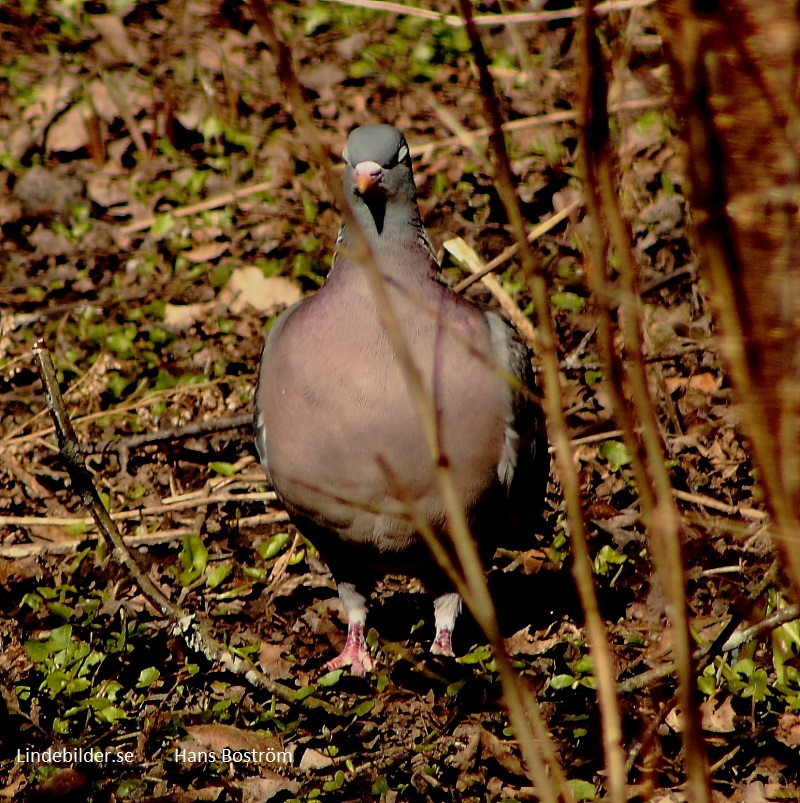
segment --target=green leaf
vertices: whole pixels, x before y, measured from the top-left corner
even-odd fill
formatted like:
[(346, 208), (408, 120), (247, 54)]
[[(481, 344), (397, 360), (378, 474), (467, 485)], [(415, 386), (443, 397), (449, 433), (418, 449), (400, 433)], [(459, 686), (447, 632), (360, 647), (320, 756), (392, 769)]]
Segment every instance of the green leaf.
[(122, 709), (115, 706), (109, 706), (97, 714), (98, 718), (110, 724), (114, 724), (118, 721), (127, 718), (127, 713)]
[(618, 441), (605, 441), (599, 448), (599, 454), (607, 460), (610, 470), (617, 473), (622, 467), (627, 465), (631, 462), (631, 458), (624, 444)]
[(343, 669), (338, 669), (327, 673), (319, 678), (317, 682), (319, 686), (328, 687), (335, 685), (340, 679), (344, 673)]
[(294, 695), (294, 696), (297, 701), (301, 701), (312, 695), (316, 692), (317, 687), (313, 684), (298, 688)]
[(596, 800), (596, 789), (594, 785), (586, 781), (574, 779), (567, 782), (571, 788), (576, 799), (579, 801), (588, 800)]
[(289, 566), (293, 566), (298, 564), (305, 560), (306, 554), (306, 550), (303, 548), (293, 551), (288, 563)]
[(154, 238), (161, 239), (174, 228), (175, 224), (174, 218), (168, 213), (155, 215), (153, 223), (151, 227), (151, 233)]
[(66, 735), (69, 731), (69, 723), (67, 720), (56, 717), (53, 722), (53, 729), (54, 733), (61, 735)]
[(217, 587), (226, 579), (233, 569), (232, 563), (223, 563), (217, 565), (208, 572), (206, 581), (206, 585), (209, 589), (213, 589)]
[(584, 379), (587, 386), (591, 388), (596, 384), (602, 380), (603, 376), (602, 371), (592, 370), (587, 370), (584, 375)]
[(580, 312), (583, 308), (585, 303), (582, 297), (574, 293), (565, 291), (556, 292), (551, 295), (551, 302), (555, 307), (566, 311), (575, 312)]
[(447, 696), (453, 697), (457, 695), (464, 686), (466, 684), (466, 680), (460, 680), (448, 685), (446, 691)]
[(312, 5), (306, 12), (305, 16), (304, 29), (306, 36), (312, 36), (319, 28), (329, 25), (331, 18), (331, 12), (326, 8), (319, 5)]
[(203, 572), (207, 566), (208, 556), (208, 551), (200, 537), (196, 534), (190, 533), (185, 536), (183, 542), (183, 548), (179, 556), (181, 563), (186, 571), (195, 570), (198, 574)]
[(226, 477), (232, 476), (239, 472), (239, 468), (237, 465), (226, 462), (214, 461), (208, 464), (209, 468), (218, 475)]
[(573, 686), (572, 685), (576, 680), (572, 675), (566, 674), (560, 674), (552, 677), (549, 684), (552, 689), (559, 690)]
[(794, 620), (781, 626), (774, 631), (774, 638), (778, 639), (783, 647), (785, 652), (790, 652), (793, 646), (796, 652), (800, 646), (800, 620)]
[(34, 611), (38, 610), (43, 602), (42, 597), (35, 593), (26, 593), (23, 597), (20, 603), (21, 606), (28, 606)]
[(461, 663), (469, 665), (476, 664), (485, 661), (490, 660), (492, 656), (491, 650), (488, 645), (483, 645), (477, 647), (459, 659)]
[(304, 195), (301, 200), (304, 216), (307, 223), (312, 224), (316, 221), (318, 214), (318, 209), (316, 200), (312, 197), (307, 195)]
[(79, 693), (88, 689), (91, 685), (90, 681), (86, 678), (75, 678), (68, 683), (65, 690), (70, 694)]
[(732, 668), (735, 673), (741, 676), (748, 678), (752, 675), (755, 669), (755, 665), (752, 659), (746, 658), (742, 658), (735, 663)]
[(324, 791), (334, 791), (339, 789), (342, 787), (344, 780), (344, 772), (340, 770), (335, 773), (334, 779), (324, 784), (323, 787)]
[(48, 609), (55, 615), (65, 620), (69, 620), (74, 614), (74, 609), (60, 602), (53, 602), (48, 604)]
[(757, 703), (765, 700), (767, 696), (772, 696), (769, 687), (769, 678), (766, 671), (761, 667), (752, 673), (748, 687), (744, 694), (745, 697), (752, 697), (753, 701)]
[(58, 652), (67, 648), (72, 640), (73, 629), (71, 625), (64, 625), (51, 631), (47, 644), (51, 652)]
[(714, 692), (716, 688), (715, 675), (704, 675), (699, 677), (697, 683), (699, 689), (705, 696), (711, 696)]
[(609, 545), (604, 545), (599, 551), (594, 560), (595, 571), (601, 575), (606, 575), (611, 565), (621, 565), (627, 561), (627, 556), (623, 553), (619, 552)]
[(53, 671), (46, 676), (44, 682), (44, 687), (48, 689), (50, 693), (51, 699), (53, 698), (64, 689), (65, 689), (70, 679), (68, 675), (62, 671)]
[(144, 669), (140, 672), (136, 686), (139, 688), (143, 688), (151, 686), (160, 676), (160, 672), (157, 667), (151, 666), (151, 667)]
[(269, 560), (279, 553), (290, 539), (289, 533), (279, 533), (272, 536), (261, 544), (258, 550), (259, 555), (265, 560)]
[(353, 708), (350, 713), (355, 716), (363, 716), (369, 713), (374, 708), (375, 704), (375, 700), (365, 700), (360, 703)]
[(129, 779), (118, 784), (115, 791), (115, 796), (118, 798), (124, 799), (129, 797), (145, 783), (142, 779)]
[(50, 655), (50, 651), (47, 644), (44, 642), (36, 640), (25, 642), (24, 647), (28, 655), (33, 662), (39, 664), (44, 663)]

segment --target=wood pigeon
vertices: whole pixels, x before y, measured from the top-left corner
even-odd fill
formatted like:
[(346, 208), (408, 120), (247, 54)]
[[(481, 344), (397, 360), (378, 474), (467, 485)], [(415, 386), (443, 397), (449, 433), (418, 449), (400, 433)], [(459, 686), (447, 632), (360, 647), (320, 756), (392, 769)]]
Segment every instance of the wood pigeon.
[[(368, 597), (376, 580), (388, 573), (416, 576), (433, 592), (436, 634), (430, 651), (438, 655), (453, 655), (451, 635), (461, 604), (413, 526), (410, 513), (413, 508), (447, 544), (445, 508), (438, 489), (431, 453), (392, 343), (381, 320), (365, 268), (356, 258), (361, 242), (345, 223), (337, 237), (337, 252), (323, 288), (281, 313), (265, 339), (255, 397), (254, 422), (258, 453), (266, 475), (296, 526), (317, 548), (333, 574), (349, 625), (344, 650), (325, 665), (330, 669), (348, 666), (355, 676), (374, 668), (364, 637)], [(533, 386), (530, 353), (512, 327), (497, 314), (457, 295), (445, 284), (419, 214), (409, 148), (401, 132), (389, 125), (366, 125), (351, 132), (344, 153), (344, 193), (354, 219), (368, 243), (414, 363), (435, 406), (440, 444), (475, 540), (489, 559), (510, 532), (521, 532), (530, 543), (546, 489), (550, 461), (540, 406), (519, 385)]]

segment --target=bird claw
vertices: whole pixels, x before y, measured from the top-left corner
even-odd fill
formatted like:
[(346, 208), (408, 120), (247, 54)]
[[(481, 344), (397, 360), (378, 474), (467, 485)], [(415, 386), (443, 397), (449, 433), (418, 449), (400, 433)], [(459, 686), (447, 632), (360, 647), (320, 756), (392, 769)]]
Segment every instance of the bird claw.
[(363, 632), (363, 626), (359, 624), (351, 624), (348, 628), (348, 633), (345, 645), (340, 654), (326, 663), (325, 668), (330, 671), (350, 666), (351, 675), (360, 677), (373, 670), (375, 664), (368, 651)]
[(452, 631), (448, 628), (443, 628), (437, 632), (436, 637), (431, 646), (431, 653), (435, 655), (449, 657), (454, 657), (454, 653), (452, 647)]

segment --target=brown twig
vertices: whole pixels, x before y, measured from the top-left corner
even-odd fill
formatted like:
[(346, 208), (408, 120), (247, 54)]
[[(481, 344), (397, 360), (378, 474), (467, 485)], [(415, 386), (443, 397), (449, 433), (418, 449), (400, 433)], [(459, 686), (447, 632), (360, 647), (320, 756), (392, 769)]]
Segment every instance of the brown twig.
[(294, 690), (271, 679), (253, 665), (230, 652), (209, 633), (207, 625), (175, 605), (139, 566), (104, 506), (83, 459), (77, 436), (68, 415), (59, 389), (52, 358), (43, 341), (38, 340), (32, 350), (43, 384), (47, 406), (52, 417), (60, 451), (65, 460), (73, 485), (103, 536), (108, 542), (115, 557), (126, 569), (143, 594), (163, 616), (171, 620), (190, 648), (223, 665), (227, 670), (244, 677), (251, 683), (286, 702), (310, 708), (320, 708), (329, 713), (339, 714), (338, 709), (323, 701), (310, 697), (297, 702)]
[[(184, 207), (170, 210), (169, 214), (176, 218), (183, 218), (216, 208), (253, 195), (274, 190), (274, 183), (270, 180), (236, 190), (214, 196), (206, 200)], [(128, 223), (120, 228), (120, 234), (129, 235), (150, 228), (157, 221), (154, 215)]]
[[(734, 651), (746, 643), (754, 640), (764, 633), (770, 632), (782, 625), (800, 618), (800, 605), (787, 605), (756, 624), (745, 628), (737, 629), (744, 617), (744, 612), (737, 613), (730, 618), (713, 642), (693, 652), (694, 661), (705, 665), (721, 654)], [(657, 681), (670, 676), (676, 671), (676, 662), (669, 662), (628, 679), (619, 684), (618, 689), (622, 695), (643, 689)], [(777, 574), (777, 563), (773, 562), (770, 568), (752, 592), (748, 595), (749, 601), (748, 611), (756, 603), (763, 593), (774, 581)]]
[[(219, 494), (205, 497), (182, 500), (172, 503), (166, 502), (160, 505), (118, 512), (109, 514), (112, 521), (123, 521), (138, 520), (145, 516), (150, 516), (217, 504), (222, 504), (233, 501), (240, 502), (262, 502), (275, 501), (276, 497), (273, 491), (264, 493)], [(96, 525), (96, 520), (92, 517), (11, 516), (0, 516), (0, 526), (53, 526), (68, 527)]]
[[(480, 35), (472, 17), (472, 7), (469, 0), (458, 0), (478, 72), (482, 100), (491, 131), (490, 138), (494, 151), (496, 168), (495, 177), (496, 186), (520, 249), (522, 263), (531, 283), (539, 327), (538, 340), (545, 387), (544, 401), (550, 439), (554, 446), (570, 525), (575, 556), (573, 571), (584, 608), (595, 675), (598, 680), (598, 695), (603, 723), (603, 736), (610, 799), (616, 803), (623, 801), (625, 781), (621, 719), (616, 697), (614, 663), (595, 593), (584, 522), (582, 517), (579, 478), (570, 446), (566, 419), (564, 415), (554, 328), (550, 307), (546, 275), (539, 267), (526, 235), (526, 228), (513, 182), (510, 160), (505, 141), (499, 102)], [(547, 785), (536, 790), (541, 795), (553, 785), (566, 800), (573, 796), (560, 775), (551, 780), (534, 779)]]
[[(0, 557), (10, 559), (18, 559), (46, 554), (61, 555), (74, 553), (87, 544), (87, 538), (58, 541), (39, 541), (35, 543), (27, 543), (13, 544), (0, 547)], [(131, 536), (124, 536), (125, 544), (132, 548), (148, 545), (170, 543), (182, 538), (188, 534), (197, 533), (196, 527), (184, 527), (171, 530), (159, 530), (141, 535)]]
[[(580, 115), (579, 111), (564, 111), (528, 117), (503, 123), (501, 128), (505, 132), (517, 132), (531, 128), (568, 122), (575, 122), (579, 120)], [(608, 106), (610, 112), (638, 111), (667, 105), (669, 98), (665, 96), (620, 102)], [(456, 147), (465, 145), (462, 137), (457, 135), (452, 137), (439, 140), (433, 140), (429, 143), (410, 147), (412, 155), (430, 159), (430, 154), (437, 150)], [(491, 136), (493, 130), (489, 127), (483, 127), (469, 131), (471, 138), (486, 138)]]
[[(156, 391), (136, 400), (122, 404), (110, 410), (104, 410), (77, 417), (72, 423), (74, 427), (80, 427), (95, 420), (104, 419), (142, 408), (154, 402), (182, 394), (192, 394), (216, 385), (220, 384), (221, 378), (208, 381)], [(45, 437), (54, 433), (56, 427), (50, 426), (25, 435), (18, 435), (5, 439), (0, 446), (0, 452), (8, 448), (12, 448), (22, 444), (38, 441)], [(23, 429), (39, 418), (37, 413), (21, 425)]]
[[(636, 284), (636, 267), (630, 246), (631, 238), (620, 208), (607, 109), (607, 85), (595, 23), (593, 0), (585, 1), (582, 31), (581, 100), (583, 111), (582, 137), (587, 204), (593, 224), (589, 280), (601, 313), (598, 325), (599, 338), (606, 363), (607, 383), (631, 459), (644, 522), (651, 539), (658, 576), (667, 600), (667, 612), (675, 634), (676, 665), (679, 681), (679, 697), (686, 724), (682, 732), (690, 798), (698, 803), (707, 803), (710, 796), (704, 747), (698, 713), (693, 701), (695, 686), (680, 539), (681, 525), (666, 466), (643, 354), (641, 311)], [(608, 276), (608, 252), (611, 245), (619, 266), (620, 285), (613, 288), (613, 299), (618, 305), (617, 317), (624, 342), (625, 368), (615, 349), (611, 320), (612, 292)], [(623, 377), (627, 378), (630, 388), (627, 394)]]
[(94, 454), (110, 451), (128, 451), (132, 448), (145, 445), (167, 441), (171, 442), (194, 436), (225, 431), (252, 425), (252, 415), (248, 413), (238, 416), (217, 418), (149, 432), (113, 440), (99, 441), (94, 448)]
[(152, 157), (141, 128), (134, 114), (131, 109), (127, 99), (118, 82), (115, 73), (105, 71), (102, 75), (102, 82), (121, 116), (135, 145), (143, 160), (147, 161)]
[[(495, 270), (518, 252), (520, 244), (514, 243), (502, 251), (499, 255), (486, 264), (479, 267), (470, 263), (469, 267), (473, 273), (453, 287), (454, 292), (458, 293), (462, 292), (474, 283), (482, 279), (488, 274)], [(528, 242), (533, 242), (567, 217), (582, 205), (582, 199), (575, 199), (563, 209), (553, 215), (532, 229), (527, 236)]]
[[(198, 202), (185, 207), (170, 209), (169, 214), (176, 218), (185, 218), (203, 211), (211, 210), (253, 195), (274, 190), (273, 181), (267, 181), (214, 196), (204, 201)], [(514, 120), (503, 124), (503, 130), (511, 132), (522, 131), (530, 128), (576, 121), (579, 115), (577, 111), (565, 111)], [(463, 145), (464, 141), (460, 136), (447, 138), (410, 146), (411, 156), (429, 158), (434, 151)], [(667, 105), (668, 97), (657, 97), (616, 103), (610, 106), (610, 111), (615, 112), (635, 111)], [(121, 235), (129, 235), (148, 229), (155, 223), (156, 217), (152, 215), (129, 222), (118, 229)], [(469, 132), (471, 137), (478, 139), (486, 139), (491, 132), (489, 128), (479, 128)]]
[[(558, 20), (574, 19), (580, 16), (581, 8), (568, 8), (556, 11), (542, 11), (484, 14), (473, 17), (474, 24), (478, 26), (510, 25), (543, 23)], [(419, 17), (442, 22), (450, 27), (463, 27), (466, 21), (457, 15), (443, 14), (427, 9), (386, 0), (326, 0), (340, 4), (386, 12)], [(597, 6), (598, 13), (611, 13), (649, 6), (657, 0), (607, 0)]]

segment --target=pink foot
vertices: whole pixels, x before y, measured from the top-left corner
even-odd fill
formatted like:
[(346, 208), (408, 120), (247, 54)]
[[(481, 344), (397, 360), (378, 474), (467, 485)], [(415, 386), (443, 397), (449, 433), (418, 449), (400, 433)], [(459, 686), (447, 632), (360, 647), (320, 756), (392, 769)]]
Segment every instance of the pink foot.
[(449, 657), (453, 657), (454, 653), (452, 647), (452, 631), (448, 628), (442, 628), (437, 632), (436, 637), (431, 647), (431, 654)]
[(362, 624), (355, 623), (348, 626), (348, 633), (345, 645), (340, 654), (325, 664), (325, 668), (330, 671), (349, 666), (351, 674), (355, 676), (363, 676), (374, 668), (374, 663), (367, 649)]

